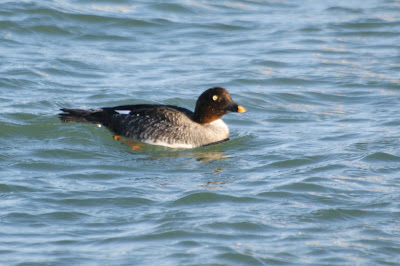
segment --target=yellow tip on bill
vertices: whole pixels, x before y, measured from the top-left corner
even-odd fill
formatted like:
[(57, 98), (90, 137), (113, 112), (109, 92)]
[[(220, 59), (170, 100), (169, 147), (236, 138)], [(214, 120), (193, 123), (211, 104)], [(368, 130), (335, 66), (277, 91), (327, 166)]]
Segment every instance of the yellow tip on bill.
[(243, 106), (239, 105), (238, 105), (237, 109), (239, 113), (242, 113), (247, 111)]

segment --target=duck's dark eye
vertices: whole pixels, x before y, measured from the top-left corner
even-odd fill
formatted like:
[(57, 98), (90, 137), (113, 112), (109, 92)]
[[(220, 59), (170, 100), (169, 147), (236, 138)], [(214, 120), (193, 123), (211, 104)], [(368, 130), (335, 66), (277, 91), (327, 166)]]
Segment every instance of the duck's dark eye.
[(217, 95), (213, 95), (212, 99), (214, 100), (212, 101), (216, 101), (218, 98), (218, 96)]

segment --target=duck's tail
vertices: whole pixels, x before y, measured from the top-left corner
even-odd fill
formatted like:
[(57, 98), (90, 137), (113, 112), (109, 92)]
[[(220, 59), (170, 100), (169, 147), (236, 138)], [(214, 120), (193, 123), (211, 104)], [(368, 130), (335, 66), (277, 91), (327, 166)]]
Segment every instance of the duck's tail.
[(79, 122), (83, 123), (102, 124), (104, 121), (104, 115), (103, 110), (90, 110), (74, 109), (70, 109), (62, 108), (64, 109), (59, 109), (64, 113), (59, 113), (59, 117), (61, 121), (66, 122)]

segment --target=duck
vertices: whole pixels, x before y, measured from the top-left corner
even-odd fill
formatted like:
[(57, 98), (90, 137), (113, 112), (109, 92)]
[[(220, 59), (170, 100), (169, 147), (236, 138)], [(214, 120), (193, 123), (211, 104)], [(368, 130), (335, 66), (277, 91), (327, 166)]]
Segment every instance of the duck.
[(171, 105), (147, 104), (125, 105), (113, 107), (106, 107), (95, 110), (71, 109), (65, 108), (59, 109), (63, 112), (59, 114), (60, 120), (64, 122), (76, 122), (96, 124), (107, 128), (118, 136), (126, 137), (143, 143), (168, 147), (173, 148), (192, 148), (220, 143), (227, 141), (230, 135), (228, 127), (222, 119), (223, 115), (232, 112), (242, 113), (247, 111), (244, 107), (235, 103), (227, 90), (221, 87), (213, 87), (203, 92), (197, 99), (194, 112), (182, 107)]

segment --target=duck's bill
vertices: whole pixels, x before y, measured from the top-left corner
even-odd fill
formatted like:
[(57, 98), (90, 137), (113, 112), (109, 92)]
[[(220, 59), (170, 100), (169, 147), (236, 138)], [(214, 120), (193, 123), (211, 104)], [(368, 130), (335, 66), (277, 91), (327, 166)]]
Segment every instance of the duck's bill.
[(242, 113), (247, 111), (243, 106), (235, 104), (230, 105), (227, 109), (226, 107), (225, 111), (230, 112), (237, 112)]
[(242, 113), (247, 111), (243, 106), (239, 105), (237, 107), (237, 112)]

